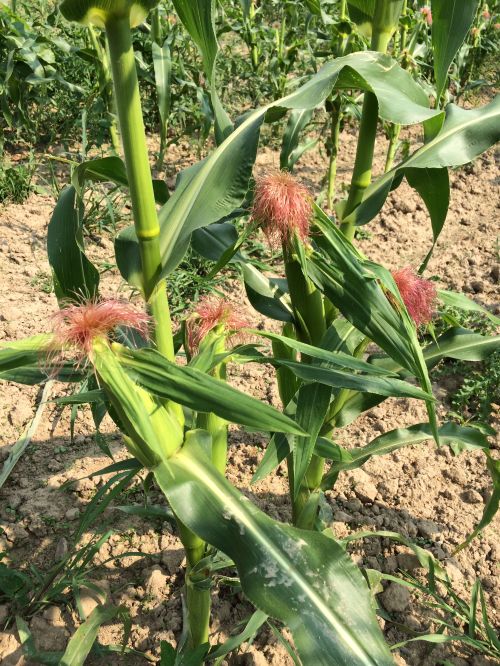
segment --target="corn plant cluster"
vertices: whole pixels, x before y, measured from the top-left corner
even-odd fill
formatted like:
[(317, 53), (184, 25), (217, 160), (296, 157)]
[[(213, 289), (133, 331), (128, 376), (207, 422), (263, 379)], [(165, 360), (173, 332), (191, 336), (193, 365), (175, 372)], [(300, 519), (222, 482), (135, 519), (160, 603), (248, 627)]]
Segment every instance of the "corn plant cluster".
[[(173, 193), (151, 175), (133, 39), (134, 31), (149, 28), (161, 119), (159, 163), (168, 162), (169, 85), (174, 44), (167, 39), (164, 9), (154, 0), (63, 0), (59, 8), (65, 20), (87, 26), (103, 69), (95, 73), (107, 98), (113, 155), (80, 162), (72, 171), (70, 184), (62, 190), (48, 228), (47, 249), (60, 309), (49, 332), (0, 347), (0, 379), (29, 384), (57, 380), (87, 387), (74, 399), (112, 417), (131, 456), (120, 473), (135, 474), (144, 468), (164, 494), (185, 552), (185, 642), (162, 646), (162, 664), (201, 664), (220, 659), (236, 646), (210, 646), (210, 607), (214, 573), (222, 566), (235, 570), (245, 597), (257, 608), (249, 638), (269, 617), (285, 625), (291, 633), (296, 661), (305, 665), (388, 665), (395, 662), (377, 621), (373, 597), (381, 578), (354, 565), (346, 550), (348, 540), (339, 540), (328, 526), (323, 498), (344, 471), (359, 468), (372, 458), (431, 439), (457, 453), (482, 450), (495, 487), (479, 524), (462, 548), (490, 522), (498, 506), (500, 469), (490, 452), (485, 426), (438, 421), (429, 372), (442, 358), (481, 361), (498, 348), (500, 338), (449, 325), (432, 337), (432, 321), (444, 306), (467, 310), (479, 307), (460, 294), (441, 290), (423, 276), (446, 219), (450, 194), (448, 170), (472, 161), (499, 140), (499, 100), (468, 110), (447, 101), (448, 72), (482, 5), (438, 0), (423, 8), (402, 0), (307, 1), (308, 19), (321, 29), (329, 56), (322, 68), (291, 84), (294, 59), (284, 39), (285, 18), (296, 14), (292, 3), (282, 2), (283, 20), (276, 32), (277, 55), (285, 64), (271, 100), (236, 119), (230, 116), (221, 90), (215, 2), (208, 0), (172, 0), (176, 15), (201, 54), (201, 72), (216, 145), (205, 158), (179, 174)], [(355, 231), (375, 218), (388, 196), (405, 179), (423, 199), (431, 219), (433, 243), (420, 265), (391, 271), (365, 257), (354, 245)], [(115, 237), (115, 262), (124, 280), (142, 296), (143, 304), (100, 298), (98, 271), (84, 252), (82, 221), (85, 190), (96, 182), (111, 182), (128, 192), (134, 222)], [(257, 312), (279, 323), (268, 330), (255, 328), (245, 315), (213, 297), (201, 301), (174, 332), (167, 284), (189, 250), (215, 262), (214, 275), (230, 264), (238, 269), (250, 303)], [(253, 480), (272, 475), (283, 460), (287, 464), (292, 525), (272, 519), (227, 480), (228, 425), (269, 433), (269, 441)], [(329, 187), (328, 213), (291, 171), (305, 149), (299, 138), (316, 110), (326, 107), (331, 115)], [(368, 444), (344, 448), (336, 442), (338, 431), (390, 396), (423, 401), (429, 420), (383, 433)], [(348, 195), (335, 203), (335, 162), (341, 121), (348, 102), (361, 97), (358, 143)], [(232, 387), (226, 380), (227, 363), (272, 365), (282, 405), (279, 409)], [(279, 170), (261, 172), (254, 167), (262, 128), (287, 116)], [(409, 41), (413, 20), (433, 48), (433, 102), (413, 75), (414, 44)], [(262, 65), (261, 31), (257, 28), (261, 4), (247, 0), (238, 29), (249, 48), (252, 68), (258, 73)], [(284, 269), (280, 276), (250, 260), (247, 248), (260, 228)], [(379, 118), (390, 127), (393, 139), (384, 175), (372, 180), (372, 165)], [(396, 162), (399, 127), (423, 124), (426, 142), (401, 162)], [(468, 638), (489, 655), (498, 655), (499, 644), (484, 614)], [(444, 570), (425, 549), (407, 542), (435, 581), (448, 582)], [(71, 641), (61, 663), (83, 663), (93, 643)], [(99, 624), (116, 616), (116, 611), (100, 609), (81, 626), (95, 637)], [(464, 601), (456, 597), (457, 614), (464, 613)], [(477, 586), (474, 609), (484, 598)], [(462, 8), (450, 13), (449, 3)]]

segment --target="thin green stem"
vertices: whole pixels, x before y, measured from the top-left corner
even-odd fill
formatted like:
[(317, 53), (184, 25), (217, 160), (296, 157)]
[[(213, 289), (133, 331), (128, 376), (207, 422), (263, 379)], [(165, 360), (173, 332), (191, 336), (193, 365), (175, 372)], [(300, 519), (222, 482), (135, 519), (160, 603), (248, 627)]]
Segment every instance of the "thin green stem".
[(129, 25), (129, 16), (113, 17), (106, 23), (106, 32), (110, 51), (115, 93), (130, 191), (135, 227), (140, 249), (144, 295), (150, 306), (155, 324), (155, 338), (158, 349), (171, 361), (175, 358), (168, 300), (164, 281), (159, 281), (162, 267), (159, 241), (160, 229), (156, 209), (143, 120), (131, 33)]
[(160, 17), (159, 8), (155, 7), (151, 13), (151, 38), (153, 42), (161, 46), (162, 34), (161, 24)]
[(391, 129), (391, 133), (390, 138), (386, 159), (384, 171), (387, 172), (392, 168), (399, 143), (399, 139), (401, 128), (401, 124), (394, 124)]
[[(370, 92), (365, 92), (355, 162), (352, 175), (351, 185), (344, 213), (344, 218), (350, 215), (362, 200), (364, 192), (371, 182), (373, 159), (378, 120), (378, 104), (376, 96)], [(375, 8), (372, 30), (371, 50), (385, 53), (391, 37), (398, 23), (403, 3), (403, 0), (377, 0)], [(352, 241), (354, 237), (355, 227), (354, 221), (341, 223), (341, 230), (348, 239)]]
[(297, 338), (304, 342), (315, 345), (319, 344), (326, 330), (324, 307), (322, 294), (304, 274), (301, 265), (292, 255), (289, 249), (284, 245), (283, 252), (285, 263), (285, 272), (287, 280), (296, 323)]
[(110, 127), (109, 127), (112, 149), (115, 154), (119, 154), (120, 150), (120, 139), (117, 122), (115, 103), (113, 95), (113, 82), (110, 70), (110, 60), (108, 55), (107, 48), (103, 48), (96, 34), (93, 25), (88, 26), (89, 35), (92, 47), (96, 53), (97, 59), (100, 65), (101, 93), (105, 103), (109, 119)]
[[(135, 227), (140, 249), (144, 294), (152, 312), (155, 329), (155, 338), (158, 350), (171, 360), (175, 360), (171, 323), (165, 281), (160, 279), (162, 266), (159, 241), (160, 230), (156, 209), (149, 162), (130, 27), (128, 16), (120, 17), (113, 16), (105, 23), (109, 47), (116, 101), (118, 111)], [(205, 543), (178, 520), (178, 527), (189, 565), (186, 585), (191, 641), (194, 646), (205, 642), (208, 638), (208, 627), (210, 612), (210, 591), (192, 586), (189, 580), (189, 571), (205, 556)], [(178, 404), (170, 405), (182, 424), (182, 410)]]
[(337, 97), (333, 102), (333, 107), (331, 115), (331, 130), (330, 151), (330, 155), (328, 175), (327, 201), (327, 205), (330, 210), (332, 209), (336, 190), (337, 163), (340, 126), (342, 116), (341, 111), (341, 100)]
[[(217, 469), (221, 474), (225, 475), (227, 462), (228, 432), (228, 424), (226, 420), (219, 417), (213, 413), (202, 413), (198, 413), (196, 423), (197, 427), (207, 431), (211, 435), (212, 441), (212, 462)], [(223, 381), (226, 381), (226, 368), (224, 363), (221, 363), (212, 370), (212, 376)], [(219, 339), (214, 350), (215, 353), (224, 353), (226, 350), (225, 337), (215, 330), (214, 333)]]
[(248, 37), (251, 50), (251, 56), (252, 66), (254, 70), (257, 70), (259, 65), (259, 52), (258, 45), (255, 38), (255, 12), (256, 14), (255, 5), (255, 0), (250, 0), (248, 19)]

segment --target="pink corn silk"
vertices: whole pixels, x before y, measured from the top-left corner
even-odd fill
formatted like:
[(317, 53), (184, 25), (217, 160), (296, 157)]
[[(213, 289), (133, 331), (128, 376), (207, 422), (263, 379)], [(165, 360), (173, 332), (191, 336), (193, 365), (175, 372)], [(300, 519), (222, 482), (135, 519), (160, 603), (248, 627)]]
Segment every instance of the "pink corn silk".
[(250, 325), (239, 311), (222, 298), (217, 298), (209, 296), (202, 299), (188, 319), (186, 321), (187, 339), (190, 350), (194, 351), (198, 348), (201, 342), (209, 332), (217, 326), (222, 325), (227, 333), (236, 332)]
[(431, 8), (426, 6), (425, 6), (420, 10), (422, 15), (424, 16), (426, 23), (430, 26), (432, 26), (432, 21), (433, 23)]
[(433, 312), (433, 308), (437, 294), (435, 284), (428, 280), (422, 278), (410, 267), (404, 267), (392, 273), (402, 299), (411, 317), (417, 325), (431, 322)]
[(294, 233), (303, 241), (308, 239), (312, 214), (312, 196), (307, 188), (296, 181), (292, 175), (285, 171), (275, 171), (260, 176), (256, 179), (256, 183), (252, 213), (252, 217), (262, 228), (271, 246), (277, 246), (282, 243), (289, 244)]
[(54, 340), (57, 345), (71, 348), (86, 356), (91, 352), (92, 342), (96, 337), (108, 336), (117, 326), (125, 326), (136, 329), (145, 337), (148, 337), (148, 329), (149, 319), (148, 315), (128, 302), (114, 299), (110, 299), (97, 302), (92, 301), (78, 305), (74, 304), (66, 306), (53, 316), (53, 326)]

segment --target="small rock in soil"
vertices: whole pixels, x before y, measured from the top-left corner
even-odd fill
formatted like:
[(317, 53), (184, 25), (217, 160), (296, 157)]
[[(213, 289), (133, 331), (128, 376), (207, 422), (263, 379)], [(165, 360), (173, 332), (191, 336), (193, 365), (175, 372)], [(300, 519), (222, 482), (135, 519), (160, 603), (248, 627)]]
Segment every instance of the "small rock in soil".
[(66, 511), (65, 516), (66, 520), (72, 521), (77, 519), (79, 517), (80, 513), (78, 508), (73, 508)]
[(457, 565), (452, 562), (448, 562), (445, 566), (446, 571), (452, 583), (456, 583), (463, 580), (463, 575)]
[(23, 666), (27, 663), (23, 655), (21, 645), (16, 638), (13, 632), (0, 632), (0, 663), (4, 666)]
[(428, 539), (432, 539), (434, 535), (440, 531), (438, 526), (433, 521), (424, 519), (418, 521), (418, 528), (419, 534), (423, 537)]
[(353, 485), (355, 494), (362, 502), (371, 503), (375, 500), (378, 494), (378, 491), (371, 478), (364, 470), (358, 469), (352, 471), (349, 477), (349, 481)]
[(470, 287), (471, 287), (474, 293), (481, 293), (485, 290), (485, 285), (483, 281), (479, 280), (475, 280), (470, 283)]
[(61, 537), (57, 544), (55, 551), (54, 556), (55, 561), (60, 561), (67, 555), (68, 551), (68, 544), (67, 540), (63, 537)]
[(462, 500), (470, 504), (483, 504), (483, 498), (480, 493), (473, 489), (469, 489), (465, 491), (461, 494)]
[(93, 589), (82, 587), (80, 591), (81, 593), (81, 606), (85, 616), (88, 617), (97, 606), (106, 602), (110, 597), (109, 581), (105, 580), (101, 580), (96, 582), (96, 585), (101, 589), (101, 593), (98, 593)]
[(164, 595), (168, 587), (167, 582), (167, 578), (166, 576), (159, 567), (154, 567), (150, 570), (146, 579), (145, 586), (147, 594), (151, 595), (155, 598), (159, 598)]
[(69, 633), (64, 627), (59, 627), (51, 626), (45, 619), (40, 616), (36, 616), (31, 620), (30, 628), (34, 636), (35, 643), (38, 650), (47, 651), (55, 651), (64, 650), (66, 646)]
[(412, 553), (399, 553), (397, 556), (397, 562), (398, 566), (401, 570), (408, 571), (412, 571), (416, 569), (422, 567), (416, 555)]
[(60, 608), (57, 606), (49, 606), (43, 613), (43, 617), (50, 625), (58, 627), (64, 627), (64, 622)]
[(0, 624), (2, 624), (8, 618), (9, 614), (9, 608), (8, 604), (1, 604), (0, 607)]
[(382, 603), (385, 609), (390, 612), (404, 612), (410, 604), (411, 600), (411, 596), (407, 588), (395, 583), (391, 583), (381, 595)]
[(348, 523), (352, 521), (353, 517), (349, 514), (346, 513), (342, 511), (335, 511), (333, 515), (334, 521), (335, 522), (339, 522)]

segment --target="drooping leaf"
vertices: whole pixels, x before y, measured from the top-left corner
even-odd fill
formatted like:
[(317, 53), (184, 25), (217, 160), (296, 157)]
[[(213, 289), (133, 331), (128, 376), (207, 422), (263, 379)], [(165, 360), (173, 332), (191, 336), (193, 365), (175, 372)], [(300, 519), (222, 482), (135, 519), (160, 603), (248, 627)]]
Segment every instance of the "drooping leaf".
[[(492, 337), (487, 337), (459, 327), (454, 327), (447, 331), (422, 351), (428, 369), (432, 368), (444, 358), (453, 358), (470, 361), (479, 361), (483, 360), (500, 347), (500, 336)], [(336, 426), (343, 427), (349, 425), (360, 414), (372, 408), (385, 400), (385, 396), (373, 394), (358, 393), (348, 399), (336, 418)], [(400, 372), (404, 374), (402, 366), (392, 359), (385, 357), (372, 357), (372, 362), (394, 372)]]
[(37, 409), (33, 417), (24, 431), (21, 437), (14, 445), (11, 450), (0, 471), (0, 490), (11, 473), (15, 466), (29, 445), (37, 429), (45, 409), (48, 398), (54, 382), (48, 381), (44, 387)]
[(177, 515), (190, 529), (234, 559), (245, 594), (261, 611), (288, 624), (304, 666), (329, 666), (333, 663), (343, 666), (380, 666), (393, 663), (373, 613), (366, 584), (351, 559), (335, 541), (319, 533), (302, 530), (275, 522), (258, 509), (226, 481), (203, 455), (203, 450), (198, 443), (200, 435), (195, 431), (181, 451), (154, 470), (157, 481)]
[(318, 361), (344, 368), (348, 368), (373, 375), (377, 375), (390, 374), (390, 372), (382, 368), (378, 368), (372, 364), (341, 351), (331, 351), (327, 348), (320, 347), (316, 347), (289, 337), (256, 329), (252, 329), (247, 332), (253, 335), (259, 336), (271, 340), (276, 340), (288, 347)]
[(410, 186), (417, 191), (422, 198), (426, 206), (430, 216), (433, 236), (433, 244), (420, 269), (421, 273), (425, 268), (432, 255), (433, 250), (446, 220), (449, 205), (450, 193), (449, 177), (447, 167), (439, 169), (424, 169), (409, 168), (405, 169), (405, 176)]
[(479, 0), (432, 0), (432, 43), (436, 84), (436, 98), (439, 102), (445, 87), (449, 68), (473, 23), (476, 12), (479, 4)]
[(342, 221), (354, 222), (358, 226), (368, 223), (380, 210), (393, 184), (399, 184), (407, 169), (439, 169), (450, 166), (458, 166), (468, 163), (492, 146), (500, 139), (500, 95), (488, 104), (475, 109), (465, 110), (453, 104), (448, 105), (444, 122), (435, 137), (414, 152), (410, 157), (376, 180), (365, 190), (362, 201), (356, 209)]
[[(392, 430), (377, 437), (364, 447), (360, 448), (349, 449), (351, 460), (334, 461), (329, 474), (336, 473), (342, 470), (354, 469), (362, 466), (373, 456), (385, 455), (401, 448), (414, 445), (432, 439), (433, 435), (429, 424), (423, 423), (403, 428)], [(461, 426), (451, 421), (439, 427), (439, 439), (441, 443), (447, 443), (456, 454), (467, 449), (475, 450), (480, 449), (488, 449), (488, 442), (486, 436), (477, 429), (472, 427)], [(323, 487), (328, 488), (328, 480)]]
[(157, 97), (158, 109), (162, 126), (162, 135), (165, 135), (170, 113), (171, 105), (171, 91), (172, 63), (169, 43), (166, 39), (162, 46), (154, 42), (152, 45), (152, 51)]
[[(305, 381), (323, 384), (335, 388), (345, 388), (357, 391), (397, 397), (410, 397), (423, 400), (433, 400), (430, 393), (403, 381), (389, 377), (384, 377), (360, 375), (322, 366), (296, 362), (283, 359), (271, 359), (264, 356), (264, 361), (278, 366), (283, 366), (290, 369), (296, 376)], [(253, 359), (262, 362), (262, 358)]]
[(264, 431), (277, 431), (301, 435), (305, 433), (292, 420), (269, 405), (231, 387), (226, 382), (191, 367), (180, 366), (170, 362), (159, 353), (151, 349), (138, 351), (123, 349), (119, 355), (120, 364), (136, 382), (158, 397), (176, 402), (196, 411), (213, 413), (228, 421)]
[(282, 433), (276, 433), (270, 440), (266, 448), (264, 455), (253, 476), (251, 482), (254, 483), (264, 478), (274, 470), (286, 457), (291, 451), (290, 445), (286, 436)]
[(491, 476), (493, 488), (490, 497), (485, 506), (482, 517), (474, 530), (460, 546), (452, 553), (455, 554), (469, 545), (483, 529), (489, 525), (498, 511), (500, 504), (500, 461), (493, 458), (487, 453), (487, 466)]
[(65, 382), (74, 382), (82, 379), (83, 373), (70, 363), (59, 363), (54, 356), (55, 350), (51, 347), (52, 336), (41, 334), (22, 340), (3, 343), (0, 346), (0, 380), (9, 381), (30, 385), (38, 384), (45, 381), (50, 377)]
[(444, 290), (438, 290), (437, 293), (440, 300), (447, 306), (470, 312), (478, 312), (484, 315), (495, 325), (500, 326), (500, 318), (496, 316), (484, 307), (469, 298), (465, 294)]
[[(261, 126), (265, 118), (273, 120), (287, 109), (312, 109), (322, 104), (333, 88), (361, 89), (371, 91), (377, 96), (380, 115), (389, 121), (404, 124), (422, 122), (440, 112), (429, 109), (427, 96), (410, 75), (388, 56), (372, 52), (357, 52), (328, 63), (305, 84), (289, 95), (248, 114), (216, 150), (203, 161), (187, 170), (170, 199), (160, 212), (161, 235), (160, 239), (164, 276), (178, 264), (187, 248), (190, 236), (195, 230), (221, 220), (240, 207), (246, 196), (256, 154)], [(140, 261), (137, 240), (132, 227), (119, 234), (116, 241), (117, 263), (124, 278), (132, 284), (139, 285)]]
[(303, 110), (299, 109), (291, 112), (283, 137), (280, 155), (280, 169), (292, 170), (298, 160), (305, 151), (315, 145), (316, 141), (300, 145), (300, 138), (302, 133), (311, 120), (313, 115), (313, 109), (309, 109)]
[[(124, 187), (128, 187), (128, 180), (125, 165), (122, 159), (116, 156), (110, 156), (82, 162), (74, 169), (72, 175), (72, 184), (80, 198), (84, 195), (85, 185), (88, 181), (95, 182), (111, 182)], [(164, 180), (153, 179), (153, 189), (156, 202), (162, 205), (166, 203), (169, 197), (168, 189)]]

